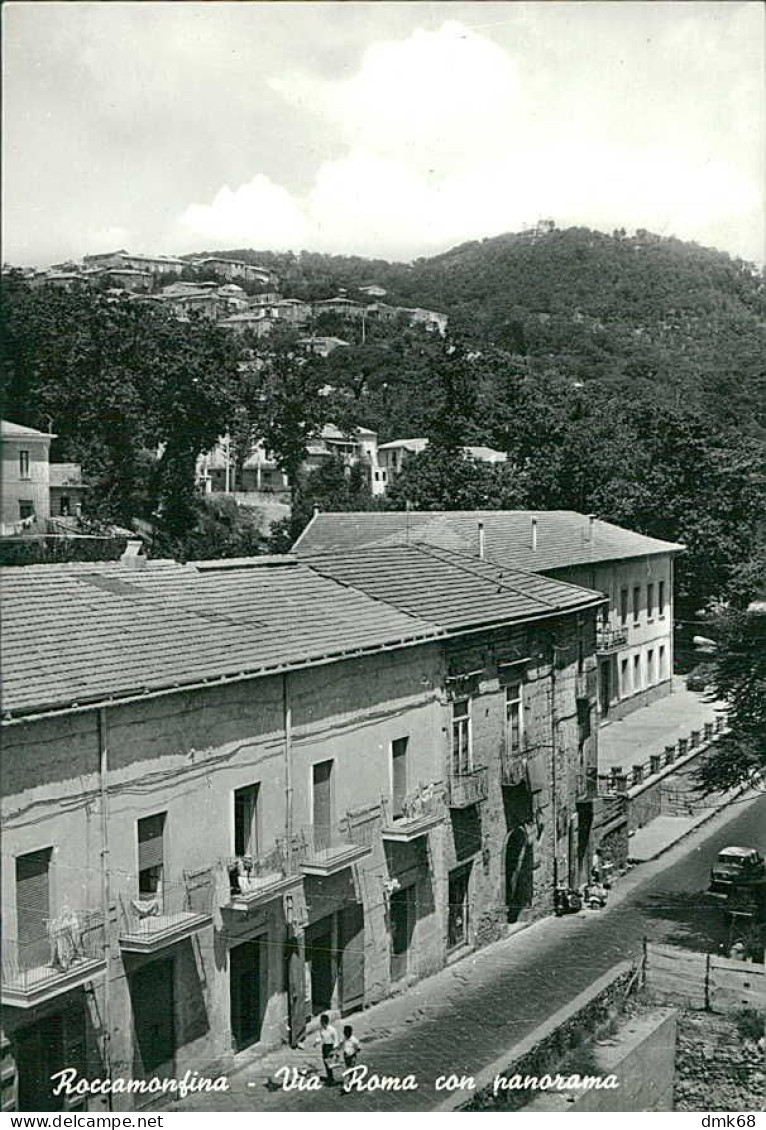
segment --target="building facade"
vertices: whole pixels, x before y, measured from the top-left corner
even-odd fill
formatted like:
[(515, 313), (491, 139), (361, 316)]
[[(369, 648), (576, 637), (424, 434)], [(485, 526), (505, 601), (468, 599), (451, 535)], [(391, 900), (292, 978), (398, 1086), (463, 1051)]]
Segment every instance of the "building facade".
[[(342, 1014), (374, 1002), (502, 933), (509, 922), (551, 911), (554, 884), (577, 876), (587, 867), (589, 772), (596, 764), (596, 729), (587, 718), (599, 595), (550, 580), (519, 597), (523, 579), (488, 566), (470, 576), (454, 560), (411, 549), (365, 559), (326, 557), (303, 565), (288, 557), (185, 567), (167, 562), (41, 566), (7, 570), (3, 804), (3, 1076), (5, 1109), (52, 1110), (65, 1102), (50, 1093), (50, 1075), (68, 1066), (95, 1078), (169, 1078), (224, 1069), (239, 1050), (297, 1042), (320, 1011)], [(115, 1110), (142, 1104), (140, 1095), (115, 1096)], [(406, 611), (428, 594), (426, 615)]]
[(4, 535), (19, 532), (35, 523), (45, 523), (50, 515), (50, 482), (49, 459), (50, 445), (55, 436), (51, 434), (3, 420), (0, 424), (0, 438), (2, 450), (2, 511), (0, 517), (0, 527)]

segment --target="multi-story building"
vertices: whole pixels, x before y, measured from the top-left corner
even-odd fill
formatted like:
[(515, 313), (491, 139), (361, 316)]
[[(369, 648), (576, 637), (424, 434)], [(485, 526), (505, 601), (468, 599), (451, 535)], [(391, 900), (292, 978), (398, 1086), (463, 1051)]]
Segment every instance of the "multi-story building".
[(414, 541), (447, 546), (475, 558), (479, 552), (477, 524), (482, 523), (483, 550), (488, 560), (595, 589), (610, 599), (600, 621), (597, 644), (599, 713), (602, 721), (615, 719), (670, 692), (673, 669), (673, 559), (684, 547), (678, 544), (649, 537), (588, 516), (569, 511), (493, 511), (449, 512), (413, 512), (318, 514), (294, 547), (299, 554)]
[(42, 533), (48, 532), (54, 518), (58, 527), (60, 519), (76, 519), (80, 514), (84, 495), (87, 487), (83, 481), (80, 464), (70, 463), (49, 463), (50, 445), (55, 435), (6, 421), (0, 421), (0, 447), (2, 451), (2, 509), (0, 513), (0, 535), (8, 536), (25, 532)]
[[(554, 882), (578, 875), (588, 858), (587, 781), (596, 757), (588, 694), (600, 594), (427, 547), (407, 546), (300, 561), (287, 557), (188, 565), (145, 561), (130, 547), (123, 562), (24, 567), (5, 571), (3, 841), (3, 1080), (5, 1109), (52, 1110), (70, 1102), (100, 1106), (106, 1099), (53, 1096), (50, 1076), (66, 1067), (99, 1079), (172, 1078), (226, 1064), (235, 1051), (298, 1041), (318, 1011), (345, 1012), (373, 1002), (502, 932), (509, 920), (550, 911)], [(113, 1095), (116, 1110), (148, 1101), (136, 1093)]]
[(44, 432), (2, 419), (0, 423), (0, 444), (2, 448), (2, 481), (1, 485), (2, 509), (0, 516), (0, 528), (4, 534), (15, 533), (35, 523), (44, 523), (50, 515), (50, 480), (49, 461), (50, 445), (55, 436), (49, 432)]

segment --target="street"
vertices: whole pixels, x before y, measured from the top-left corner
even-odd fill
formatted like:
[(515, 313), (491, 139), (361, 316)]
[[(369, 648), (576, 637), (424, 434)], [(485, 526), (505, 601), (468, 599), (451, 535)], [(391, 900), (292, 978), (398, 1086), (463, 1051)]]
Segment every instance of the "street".
[(710, 866), (718, 851), (728, 844), (752, 845), (766, 850), (766, 795), (735, 802), (657, 860), (643, 865), (625, 877), (611, 894), (608, 908), (562, 919), (546, 918), (415, 985), (407, 994), (348, 1018), (363, 1045), (360, 1061), (379, 1074), (416, 1075), (420, 1086), (415, 1092), (376, 1092), (343, 1096), (338, 1088), (324, 1088), (319, 1092), (269, 1091), (264, 1084), (280, 1065), (317, 1064), (319, 1056), (313, 1048), (300, 1054), (286, 1049), (251, 1062), (230, 1076), (230, 1093), (194, 1096), (173, 1106), (177, 1110), (335, 1110), (404, 1111), (433, 1109), (448, 1096), (434, 1090), (434, 1081), (440, 1074), (477, 1074), (615, 964), (640, 953), (643, 937), (702, 951), (714, 950), (725, 937), (721, 908), (705, 894)]

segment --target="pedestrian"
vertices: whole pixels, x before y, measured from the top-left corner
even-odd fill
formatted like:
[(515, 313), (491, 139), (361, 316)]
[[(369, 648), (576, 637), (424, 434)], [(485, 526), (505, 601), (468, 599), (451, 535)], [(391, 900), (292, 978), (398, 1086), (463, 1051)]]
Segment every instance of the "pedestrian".
[[(353, 1068), (356, 1064), (357, 1057), (361, 1046), (359, 1041), (353, 1034), (353, 1026), (346, 1024), (343, 1029), (342, 1053), (345, 1071), (347, 1072)], [(344, 1079), (344, 1092), (348, 1094), (348, 1085)]]
[(325, 1079), (328, 1085), (332, 1085), (334, 1081), (333, 1070), (333, 1063), (339, 1043), (337, 1031), (330, 1023), (330, 1019), (328, 1013), (323, 1013), (320, 1017), (320, 1028), (315, 1042), (321, 1045), (321, 1052), (325, 1074)]

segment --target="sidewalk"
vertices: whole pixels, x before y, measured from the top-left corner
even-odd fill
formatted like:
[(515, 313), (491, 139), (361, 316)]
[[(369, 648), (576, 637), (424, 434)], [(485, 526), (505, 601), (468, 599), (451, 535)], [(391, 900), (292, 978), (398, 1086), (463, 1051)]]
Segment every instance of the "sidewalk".
[(717, 793), (690, 801), (691, 810), (688, 815), (659, 815), (636, 831), (629, 839), (628, 858), (630, 863), (640, 863), (655, 859), (726, 806), (743, 792), (743, 786), (739, 786), (725, 793)]
[(620, 767), (629, 774), (632, 765), (647, 761), (652, 754), (663, 753), (665, 746), (676, 743), (680, 737), (688, 737), (692, 730), (702, 730), (704, 723), (714, 721), (717, 709), (723, 709), (723, 704), (705, 701), (704, 694), (687, 691), (683, 677), (674, 676), (672, 693), (647, 706), (642, 707), (620, 720), (606, 723), (598, 731), (598, 764), (600, 773), (607, 773), (614, 767)]

